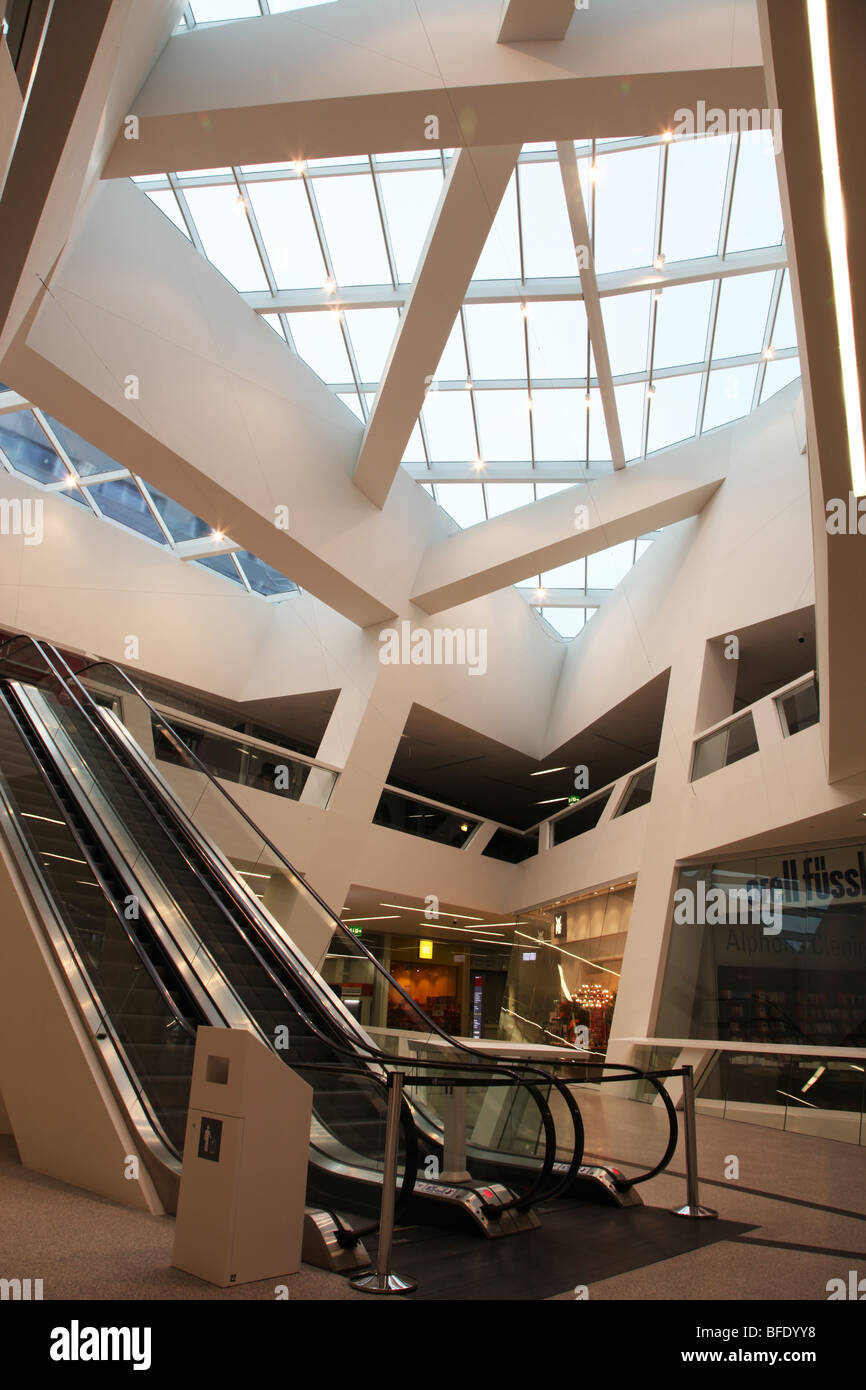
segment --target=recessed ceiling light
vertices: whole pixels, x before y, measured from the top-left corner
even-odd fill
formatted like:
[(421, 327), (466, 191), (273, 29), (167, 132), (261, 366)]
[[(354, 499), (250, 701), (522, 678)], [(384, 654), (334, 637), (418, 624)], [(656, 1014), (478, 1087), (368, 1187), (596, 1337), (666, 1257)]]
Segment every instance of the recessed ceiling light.
[(655, 257), (654, 266), (657, 271), (661, 271), (665, 264), (665, 255), (661, 252)]
[(296, 160), (293, 162), (293, 166), (296, 173), (301, 174), (304, 172), (305, 165), (303, 160)]
[(224, 533), (220, 530), (212, 530), (211, 533), (211, 537), (210, 537), (213, 542), (220, 542), (225, 539)]
[(535, 592), (536, 599), (541, 600), (545, 599), (547, 595), (546, 589), (542, 587), (538, 587)]
[(763, 350), (763, 356), (765, 360), (771, 360), (775, 355), (775, 350), (770, 344)]
[(330, 276), (324, 281), (323, 288), (327, 293), (331, 294), (335, 292), (336, 286), (335, 281)]
[(673, 137), (673, 132), (670, 130), (665, 130), (662, 134), (662, 140), (666, 143), (672, 142)]
[(474, 462), (473, 467), (477, 470), (483, 469), (486, 465), (484, 460), (479, 457)]
[(532, 776), (548, 775), (557, 772), (567, 770), (566, 766), (559, 767), (548, 769), (538, 770), (528, 774)]

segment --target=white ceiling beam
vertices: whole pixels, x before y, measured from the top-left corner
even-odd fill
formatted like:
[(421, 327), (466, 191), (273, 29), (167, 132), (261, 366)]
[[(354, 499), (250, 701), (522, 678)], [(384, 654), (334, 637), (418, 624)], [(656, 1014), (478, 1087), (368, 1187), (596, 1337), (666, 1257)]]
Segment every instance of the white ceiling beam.
[(699, 513), (724, 479), (732, 434), (728, 428), (674, 448), (595, 483), (579, 486), (481, 523), (430, 545), (422, 560), (411, 601), (432, 615), (552, 569)]
[[(786, 265), (785, 247), (781, 245), (760, 249), (666, 264), (660, 273), (649, 267), (605, 273), (595, 276), (600, 297), (702, 282), (722, 276), (734, 276), (781, 268)], [(333, 294), (318, 288), (287, 290), (246, 292), (243, 297), (256, 312), (293, 312), (340, 308), (402, 307), (411, 292), (411, 284), (400, 284), (396, 287), (389, 285), (338, 287)], [(467, 287), (464, 297), (465, 304), (512, 302), (527, 303), (584, 299), (584, 294), (579, 275), (548, 278), (535, 278), (525, 283), (518, 280), (485, 281), (473, 280)]]
[(504, 0), (497, 40), (499, 44), (563, 40), (575, 11), (575, 0)]
[(625, 458), (597, 282), (594, 266), (594, 251), (592, 247), (586, 210), (580, 185), (577, 161), (573, 143), (569, 141), (556, 144), (572, 238), (579, 265), (589, 335), (594, 354), (597, 376), (612, 459), (616, 470), (625, 468)]
[(490, 0), (427, 0), (413, 7), (400, 0), (376, 0), (375, 43), (371, 41), (369, 0), (342, 0), (339, 5), (245, 21), (205, 27), (171, 38), (129, 111), (139, 117), (139, 139), (125, 139), (121, 123), (104, 171), (106, 177), (406, 150), (546, 141), (551, 139), (629, 136), (668, 129), (678, 107), (763, 107), (764, 83), (756, 25), (735, 23), (735, 0), (717, 0), (696, 10), (693, 0), (667, 0), (663, 12), (638, 0), (591, 5), (561, 42), (549, 46), (497, 44), (492, 29)]
[(197, 560), (235, 552), (242, 549), (237, 543), (226, 538), (216, 540), (209, 537), (204, 537), (200, 539), (174, 543), (174, 550), (178, 558), (188, 561)]
[(520, 145), (505, 145), (484, 149), (461, 150), (452, 161), (433, 222), (421, 255), (417, 275), (400, 321), (361, 447), (354, 475), (355, 485), (379, 507), (384, 505), (429, 387), (520, 152)]
[(486, 464), (483, 469), (476, 469), (469, 460), (464, 463), (434, 464), (429, 467), (423, 464), (404, 464), (405, 470), (418, 482), (431, 484), (438, 483), (482, 484), (570, 483), (589, 482), (612, 475), (613, 464), (599, 463), (587, 468), (577, 463), (567, 464), (537, 462), (534, 467), (529, 460), (522, 464)]

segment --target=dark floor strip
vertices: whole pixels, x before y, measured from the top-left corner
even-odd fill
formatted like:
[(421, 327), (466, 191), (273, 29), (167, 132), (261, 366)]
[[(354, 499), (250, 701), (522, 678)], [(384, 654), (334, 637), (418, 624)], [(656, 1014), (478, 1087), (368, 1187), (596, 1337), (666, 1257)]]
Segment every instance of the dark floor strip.
[(768, 1238), (753, 1237), (745, 1233), (732, 1238), (734, 1243), (741, 1245), (755, 1245), (777, 1249), (795, 1251), (804, 1253), (826, 1255), (856, 1261), (864, 1261), (864, 1250), (857, 1252), (837, 1248), (773, 1240)]

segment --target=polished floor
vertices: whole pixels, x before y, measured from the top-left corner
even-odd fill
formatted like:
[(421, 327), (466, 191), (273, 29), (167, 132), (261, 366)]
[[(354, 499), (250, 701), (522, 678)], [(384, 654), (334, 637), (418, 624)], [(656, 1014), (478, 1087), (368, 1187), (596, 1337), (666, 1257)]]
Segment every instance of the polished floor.
[[(681, 1147), (667, 1173), (642, 1186), (645, 1208), (621, 1211), (563, 1202), (542, 1215), (541, 1230), (497, 1242), (403, 1227), (395, 1238), (394, 1267), (420, 1279), (415, 1299), (574, 1300), (576, 1287), (586, 1286), (589, 1298), (608, 1300), (827, 1300), (827, 1280), (866, 1272), (866, 1149), (703, 1116), (698, 1118), (702, 1202), (719, 1210), (719, 1222), (691, 1223), (667, 1214), (685, 1198)], [(12, 1138), (0, 1137), (0, 1277), (42, 1278), (45, 1300), (110, 1299), (273, 1300), (277, 1279), (222, 1291), (171, 1267), (173, 1220), (138, 1213), (22, 1168)], [(364, 1299), (342, 1277), (305, 1266), (286, 1280), (291, 1300)], [(726, 1179), (734, 1157), (740, 1177)]]

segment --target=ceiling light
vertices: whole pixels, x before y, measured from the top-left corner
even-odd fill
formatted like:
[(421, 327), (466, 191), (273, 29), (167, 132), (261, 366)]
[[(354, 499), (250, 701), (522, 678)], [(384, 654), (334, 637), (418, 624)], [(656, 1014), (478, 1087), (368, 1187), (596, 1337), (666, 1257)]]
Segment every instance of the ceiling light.
[(557, 802), (568, 801), (570, 797), (562, 796), (539, 801), (533, 804), (540, 805), (553, 804)]
[(481, 470), (486, 466), (484, 460), (479, 457), (474, 461), (473, 467), (477, 470)]
[(295, 172), (299, 174), (303, 174), (304, 170), (304, 161), (299, 159), (294, 161), (293, 165)]
[(329, 276), (325, 281), (323, 285), (324, 292), (331, 294), (335, 292), (336, 286), (335, 282), (332, 277)]
[(657, 302), (661, 299), (663, 293), (661, 289), (656, 289), (653, 294), (654, 301)]
[(530, 412), (533, 408), (533, 401), (531, 395), (529, 395), (527, 405)]
[(72, 489), (78, 486), (78, 480), (74, 477), (70, 475), (65, 481), (64, 486), (67, 489)]
[(345, 924), (379, 920), (399, 920), (399, 914), (382, 914), (382, 915), (362, 917), (346, 918), (341, 919)]
[(214, 542), (220, 542), (225, 539), (224, 533), (220, 530), (212, 530), (210, 539)]
[(775, 350), (770, 344), (763, 350), (763, 356), (765, 360), (770, 360), (774, 358), (775, 354)]
[(591, 407), (591, 394), (588, 390), (585, 395), (585, 407), (588, 411)]
[(549, 774), (567, 770), (565, 766), (548, 769), (538, 770), (528, 774), (532, 776), (549, 775)]
[(470, 391), (473, 389), (473, 384), (471, 378), (467, 378), (466, 383), (466, 389)]
[(593, 183), (597, 181), (599, 173), (598, 166), (594, 164), (590, 167), (588, 177), (589, 177), (589, 181)]
[(673, 134), (671, 130), (665, 130), (662, 134), (662, 140), (666, 143), (671, 142), (673, 138)]
[[(463, 920), (479, 923), (483, 923), (483, 919), (476, 916), (471, 916), (447, 909), (441, 908), (440, 912), (442, 916), (452, 918), (459, 918)], [(404, 911), (420, 912), (424, 914), (428, 911), (427, 907), (417, 907), (404, 904), (396, 904), (384, 902), (380, 902), (380, 906), (392, 907)]]
[(655, 396), (656, 390), (654, 385), (649, 384), (647, 388), (647, 398), (651, 399)]
[(661, 252), (655, 257), (654, 266), (657, 271), (661, 271), (665, 264), (665, 255)]
[(468, 823), (464, 822), (460, 824), (460, 831), (464, 833), (468, 832), (469, 828)]
[(521, 303), (520, 307), (521, 313), (524, 318), (527, 318), (529, 311), (527, 303)]
[(239, 193), (236, 198), (235, 202), (238, 207), (242, 209), (246, 209), (247, 204), (243, 194)]
[(535, 592), (535, 596), (537, 600), (543, 600), (547, 597), (547, 592), (545, 588), (539, 586)]

